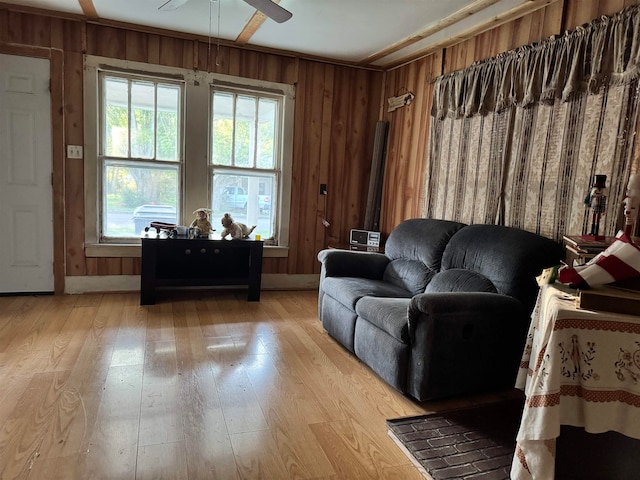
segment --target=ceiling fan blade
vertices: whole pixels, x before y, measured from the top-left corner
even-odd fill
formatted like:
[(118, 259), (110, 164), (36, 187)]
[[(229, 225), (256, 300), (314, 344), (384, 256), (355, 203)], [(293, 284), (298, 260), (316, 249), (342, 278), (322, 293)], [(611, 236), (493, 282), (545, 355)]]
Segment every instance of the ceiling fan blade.
[(270, 0), (243, 0), (270, 18), (278, 23), (282, 23), (288, 20), (292, 17), (292, 13)]
[(189, 0), (166, 0), (159, 8), (158, 6), (158, 10), (163, 11), (171, 11), (175, 10), (179, 8), (187, 2)]

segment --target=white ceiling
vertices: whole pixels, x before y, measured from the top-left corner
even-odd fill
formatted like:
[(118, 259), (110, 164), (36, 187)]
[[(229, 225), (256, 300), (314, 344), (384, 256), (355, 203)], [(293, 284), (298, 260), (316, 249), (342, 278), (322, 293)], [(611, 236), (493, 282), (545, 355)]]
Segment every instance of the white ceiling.
[[(300, 0), (280, 0), (280, 5), (293, 13), (292, 19), (282, 24), (266, 19), (248, 41), (247, 46), (254, 46), (332, 60), (343, 63), (382, 67), (394, 66), (440, 47), (445, 43), (453, 43), (452, 38), (459, 40), (504, 21), (512, 19), (549, 4), (556, 0)], [(161, 11), (157, 9), (167, 0), (13, 0), (6, 3), (79, 15), (91, 21), (113, 24), (124, 23), (175, 31), (207, 37), (219, 38), (226, 43), (234, 43), (256, 11), (242, 0), (191, 0), (175, 11)], [(218, 26), (218, 7), (220, 21)]]

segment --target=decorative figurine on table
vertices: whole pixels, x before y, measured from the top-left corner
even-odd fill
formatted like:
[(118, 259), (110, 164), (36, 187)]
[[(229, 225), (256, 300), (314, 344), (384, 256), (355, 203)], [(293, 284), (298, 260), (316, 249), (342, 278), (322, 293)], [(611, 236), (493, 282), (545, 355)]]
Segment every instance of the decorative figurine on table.
[(222, 224), (224, 228), (221, 233), (221, 237), (224, 239), (228, 235), (230, 235), (232, 239), (240, 239), (247, 238), (253, 231), (256, 227), (256, 224), (249, 228), (247, 225), (239, 222), (235, 222), (229, 213), (225, 213), (221, 220), (221, 224)]
[(606, 205), (606, 179), (606, 175), (594, 175), (592, 185), (590, 192), (585, 199), (584, 204), (591, 208), (592, 214), (591, 229), (589, 235), (582, 235), (585, 239), (601, 241), (605, 239), (604, 235), (599, 235), (600, 222), (601, 218), (605, 211)]
[(197, 216), (192, 222), (189, 229), (193, 229), (193, 234), (190, 235), (190, 237), (206, 237), (215, 230), (212, 226), (208, 218), (211, 210), (207, 208), (199, 208), (192, 213)]
[(624, 212), (625, 222), (624, 231), (627, 236), (631, 237), (635, 232), (635, 224), (638, 219), (638, 213), (640, 206), (640, 174), (635, 173), (630, 175), (625, 198), (623, 202), (624, 206)]

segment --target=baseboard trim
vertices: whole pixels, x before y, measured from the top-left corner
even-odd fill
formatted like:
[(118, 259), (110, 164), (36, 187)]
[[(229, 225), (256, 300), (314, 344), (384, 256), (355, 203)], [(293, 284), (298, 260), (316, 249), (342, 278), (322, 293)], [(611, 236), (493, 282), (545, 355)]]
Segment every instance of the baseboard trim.
[[(74, 294), (108, 292), (124, 292), (139, 291), (140, 287), (140, 275), (107, 275), (103, 276), (65, 276), (65, 294)], [(298, 274), (294, 275), (284, 274), (262, 274), (261, 290), (310, 290), (317, 289), (319, 285), (319, 274)]]

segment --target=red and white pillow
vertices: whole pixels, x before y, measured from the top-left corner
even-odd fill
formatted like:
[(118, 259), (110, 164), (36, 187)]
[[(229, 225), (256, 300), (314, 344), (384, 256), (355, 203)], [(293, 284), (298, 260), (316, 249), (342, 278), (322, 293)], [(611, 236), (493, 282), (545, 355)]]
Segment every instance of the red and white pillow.
[(575, 267), (564, 266), (558, 271), (558, 280), (562, 283), (569, 284), (573, 287), (596, 286), (640, 276), (640, 248), (632, 242), (630, 238), (622, 231), (617, 234), (613, 243), (604, 251), (595, 257), (583, 266)]

